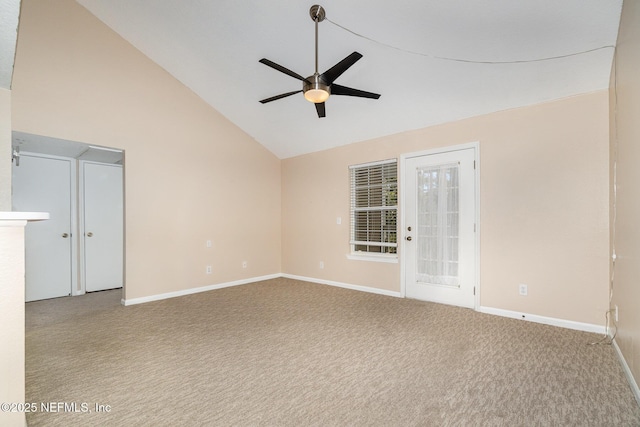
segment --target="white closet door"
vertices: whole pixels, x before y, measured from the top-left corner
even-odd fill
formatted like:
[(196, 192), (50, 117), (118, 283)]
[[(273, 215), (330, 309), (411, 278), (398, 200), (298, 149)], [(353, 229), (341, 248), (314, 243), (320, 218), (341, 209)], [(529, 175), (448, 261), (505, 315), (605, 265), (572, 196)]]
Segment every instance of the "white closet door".
[(83, 215), (83, 234), (85, 291), (89, 292), (123, 287), (123, 171), (121, 165), (111, 165), (87, 162), (81, 162), (82, 179)]
[(72, 214), (72, 168), (70, 160), (32, 156), (22, 153), (19, 166), (12, 165), (12, 202), (14, 211), (37, 211), (50, 213), (50, 219), (46, 221), (33, 222), (26, 227), (25, 237), (26, 301), (31, 301), (71, 295), (72, 284)]

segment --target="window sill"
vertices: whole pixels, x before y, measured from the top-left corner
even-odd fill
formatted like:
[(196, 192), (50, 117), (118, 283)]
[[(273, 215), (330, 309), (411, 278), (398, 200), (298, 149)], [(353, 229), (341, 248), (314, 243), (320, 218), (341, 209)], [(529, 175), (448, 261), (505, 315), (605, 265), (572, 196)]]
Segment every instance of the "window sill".
[(386, 263), (398, 263), (398, 255), (378, 255), (363, 253), (364, 254), (352, 253), (346, 255), (347, 259), (361, 261), (379, 262)]

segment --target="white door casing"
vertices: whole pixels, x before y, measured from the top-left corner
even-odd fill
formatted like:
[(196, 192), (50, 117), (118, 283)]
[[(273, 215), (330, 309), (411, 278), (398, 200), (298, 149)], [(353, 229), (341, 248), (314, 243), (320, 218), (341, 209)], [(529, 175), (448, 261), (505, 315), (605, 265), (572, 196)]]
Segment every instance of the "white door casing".
[(479, 299), (478, 272), (479, 253), (478, 248), (478, 175), (477, 162), (478, 144), (474, 143), (425, 152), (402, 155), (402, 188), (403, 212), (401, 224), (402, 248), (402, 292), (406, 297), (471, 308), (477, 307)]

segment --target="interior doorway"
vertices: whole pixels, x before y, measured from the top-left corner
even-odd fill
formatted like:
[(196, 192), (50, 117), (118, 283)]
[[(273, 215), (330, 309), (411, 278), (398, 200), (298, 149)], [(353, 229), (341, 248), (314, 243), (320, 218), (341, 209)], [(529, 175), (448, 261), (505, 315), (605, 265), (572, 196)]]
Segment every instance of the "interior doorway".
[(51, 219), (28, 229), (26, 233), (26, 302), (107, 289), (122, 288), (124, 284), (124, 152), (118, 149), (91, 145), (49, 137), (13, 132), (12, 195), (13, 210), (50, 212)]

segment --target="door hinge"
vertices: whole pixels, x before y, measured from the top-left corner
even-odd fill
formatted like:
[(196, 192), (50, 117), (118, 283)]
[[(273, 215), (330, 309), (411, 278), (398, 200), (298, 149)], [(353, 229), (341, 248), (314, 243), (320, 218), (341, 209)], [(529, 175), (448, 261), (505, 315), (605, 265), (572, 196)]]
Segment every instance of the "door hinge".
[(474, 234), (476, 231), (476, 225), (474, 222)]
[(476, 288), (474, 285), (473, 292), (474, 297), (476, 294)]
[(474, 171), (476, 168), (476, 162), (474, 159), (473, 165)]

